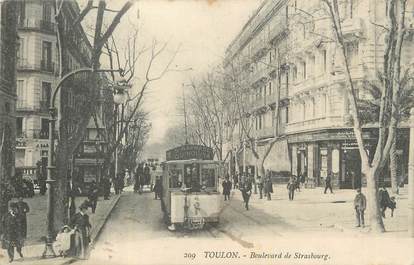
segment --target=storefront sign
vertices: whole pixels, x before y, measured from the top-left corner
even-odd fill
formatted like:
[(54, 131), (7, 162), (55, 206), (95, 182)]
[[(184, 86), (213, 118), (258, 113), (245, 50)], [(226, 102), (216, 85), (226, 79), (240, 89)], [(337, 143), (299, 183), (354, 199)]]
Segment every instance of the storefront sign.
[(208, 147), (196, 145), (186, 145), (178, 147), (168, 150), (166, 153), (166, 161), (175, 160), (199, 159), (202, 160), (213, 160), (213, 149)]

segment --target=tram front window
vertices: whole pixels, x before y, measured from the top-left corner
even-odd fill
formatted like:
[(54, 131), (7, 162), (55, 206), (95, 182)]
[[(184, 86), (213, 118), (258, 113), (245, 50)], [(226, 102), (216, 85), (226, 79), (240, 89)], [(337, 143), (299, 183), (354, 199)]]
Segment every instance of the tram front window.
[(186, 186), (186, 187), (191, 189), (191, 192), (199, 192), (201, 188), (200, 182), (199, 171), (199, 164), (188, 164), (184, 165), (184, 182)]
[(215, 186), (215, 170), (210, 168), (203, 168), (202, 170), (201, 177), (203, 185), (204, 186), (208, 188), (214, 188)]
[(170, 188), (181, 188), (182, 178), (182, 174), (181, 170), (177, 169), (172, 169), (169, 171), (170, 179)]

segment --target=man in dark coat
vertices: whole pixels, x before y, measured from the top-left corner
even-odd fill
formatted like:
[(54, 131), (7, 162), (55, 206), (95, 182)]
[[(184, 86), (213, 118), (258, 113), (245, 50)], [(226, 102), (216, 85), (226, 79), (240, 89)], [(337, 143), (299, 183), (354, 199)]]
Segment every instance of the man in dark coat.
[(81, 210), (73, 216), (70, 221), (70, 225), (73, 229), (77, 229), (78, 233), (78, 237), (76, 237), (80, 240), (76, 240), (75, 247), (75, 255), (82, 258), (85, 258), (88, 250), (88, 248), (90, 241), (90, 230), (92, 226), (91, 225), (89, 221), (89, 217), (87, 214), (88, 205), (86, 201), (84, 204), (83, 202), (79, 208)]
[(17, 215), (20, 222), (19, 222), (21, 226), (20, 228), (23, 239), (26, 239), (27, 235), (27, 218), (26, 214), (31, 211), (27, 203), (23, 201), (23, 197), (20, 195), (17, 204), (16, 202), (17, 211)]
[(264, 186), (265, 194), (267, 198), (267, 200), (271, 200), (271, 193), (273, 193), (273, 186), (272, 181), (270, 177), (271, 176), (267, 176), (265, 180)]
[(108, 200), (110, 195), (111, 183), (109, 178), (108, 177), (104, 177), (102, 180), (102, 184), (104, 200)]
[(23, 236), (20, 227), (21, 227), (20, 220), (18, 216), (18, 211), (16, 203), (10, 203), (9, 208), (9, 212), (4, 216), (2, 221), (4, 230), (2, 246), (6, 249), (9, 257), (9, 262), (12, 262), (14, 259), (14, 249), (15, 247), (21, 258), (23, 258), (22, 251), (22, 245), (23, 239), (22, 241)]
[(292, 176), (289, 181), (287, 185), (287, 188), (289, 192), (289, 200), (293, 200), (294, 198), (294, 194), (296, 187), (296, 185), (295, 176)]
[(252, 183), (251, 183), (250, 179), (247, 179), (241, 183), (241, 185), (240, 189), (242, 193), (243, 201), (244, 201), (246, 210), (249, 210), (249, 206), (248, 205), (249, 201), (252, 191), (251, 192), (252, 187)]
[(236, 189), (238, 188), (238, 174), (237, 173), (233, 175), (233, 188)]
[(385, 186), (381, 186), (383, 187), (378, 191), (379, 198), (378, 199), (380, 206), (382, 216), (385, 218), (385, 212), (387, 208), (390, 208), (391, 210), (391, 217), (393, 217), (393, 213), (395, 208), (396, 208), (396, 204), (395, 200), (396, 199), (392, 200)]
[(92, 211), (93, 215), (94, 214), (97, 206), (97, 203), (99, 195), (99, 191), (98, 186), (97, 186), (95, 181), (92, 181), (92, 183), (89, 191), (88, 198)]
[(155, 199), (161, 199), (163, 190), (162, 183), (160, 177), (157, 177), (153, 190), (155, 194)]
[(229, 179), (229, 176), (226, 176), (224, 181), (222, 183), (224, 199), (226, 202), (226, 200), (230, 200), (230, 193), (232, 186), (232, 184)]
[(362, 223), (362, 227), (364, 227), (364, 212), (366, 208), (366, 198), (364, 194), (363, 195), (360, 188), (357, 189), (357, 194), (354, 199), (354, 208), (356, 212), (356, 215), (357, 223), (356, 227), (360, 227)]
[(324, 193), (325, 195), (328, 189), (329, 189), (332, 194), (333, 192), (332, 190), (331, 179), (332, 181), (331, 177), (331, 173), (329, 173), (326, 178), (325, 181), (325, 188)]

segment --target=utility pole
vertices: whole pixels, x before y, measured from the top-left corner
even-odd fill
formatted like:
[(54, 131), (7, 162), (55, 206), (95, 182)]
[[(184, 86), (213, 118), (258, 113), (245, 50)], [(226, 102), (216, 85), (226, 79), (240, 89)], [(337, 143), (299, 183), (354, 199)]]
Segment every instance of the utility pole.
[(411, 108), (410, 115), (410, 136), (409, 143), (410, 141), (409, 150), (409, 159), (408, 168), (409, 166), (408, 172), (409, 176), (408, 183), (408, 206), (409, 212), (408, 216), (409, 220), (408, 224), (409, 234), (410, 237), (414, 237), (414, 108)]
[(185, 92), (184, 88), (185, 88), (184, 84), (182, 85), (183, 87), (183, 107), (184, 117), (185, 133), (185, 143), (187, 146), (188, 142), (188, 138), (187, 123), (187, 121), (186, 107), (185, 98)]

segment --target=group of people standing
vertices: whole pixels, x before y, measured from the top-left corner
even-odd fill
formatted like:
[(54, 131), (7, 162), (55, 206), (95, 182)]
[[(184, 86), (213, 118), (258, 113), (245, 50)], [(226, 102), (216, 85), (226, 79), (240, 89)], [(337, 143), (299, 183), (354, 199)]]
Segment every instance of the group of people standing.
[(22, 259), (23, 257), (22, 248), (23, 248), (25, 240), (27, 236), (27, 214), (30, 210), (28, 203), (24, 202), (22, 197), (19, 197), (18, 202), (9, 202), (9, 210), (7, 214), (3, 217), (2, 222), (2, 226), (4, 231), (1, 238), (1, 242), (2, 248), (7, 250), (10, 263), (14, 260), (15, 249)]
[(151, 171), (150, 166), (145, 163), (140, 163), (142, 164), (139, 164), (136, 170), (134, 177), (134, 192), (138, 192), (140, 195), (143, 191), (144, 185), (146, 185), (150, 184), (151, 180)]
[[(252, 193), (252, 189), (254, 181), (254, 177), (250, 174), (245, 174), (237, 174), (233, 176), (233, 184), (232, 184), (228, 175), (227, 175), (222, 183), (223, 193), (225, 201), (230, 200), (230, 195), (232, 187), (240, 190), (243, 198), (244, 205), (246, 210), (249, 210), (249, 201)], [(258, 176), (256, 181), (257, 187), (259, 191), (259, 199), (263, 199), (263, 195), (268, 199), (266, 200), (271, 200), (271, 193), (273, 193), (273, 185), (270, 174), (267, 174), (263, 181), (262, 176)]]

